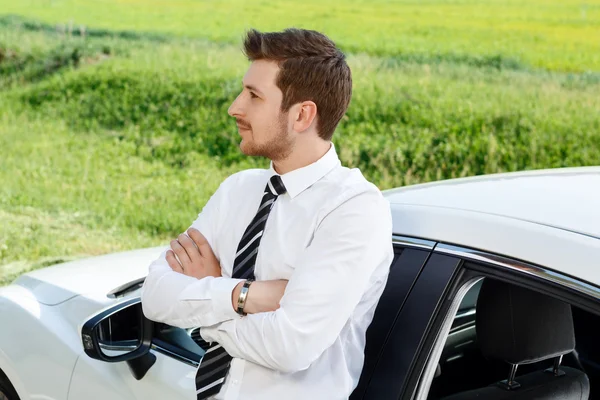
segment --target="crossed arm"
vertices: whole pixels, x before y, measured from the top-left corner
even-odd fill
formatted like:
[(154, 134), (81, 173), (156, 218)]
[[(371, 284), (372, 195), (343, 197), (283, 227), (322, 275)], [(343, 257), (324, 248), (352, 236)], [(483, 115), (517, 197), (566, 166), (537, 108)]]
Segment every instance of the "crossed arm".
[[(170, 243), (172, 247), (151, 264), (142, 291), (142, 305), (144, 313), (149, 319), (183, 328), (212, 326), (230, 320), (240, 318), (236, 311), (237, 303), (243, 280), (222, 276), (221, 266), (206, 237), (197, 229), (193, 227)], [(268, 312), (277, 309), (288, 281), (284, 280), (254, 282), (251, 287), (251, 296), (247, 296), (245, 311), (249, 313)], [(194, 223), (200, 228), (204, 225), (201, 218)]]
[(241, 317), (234, 311), (242, 280), (221, 276), (221, 269), (209, 245), (210, 241), (199, 232), (203, 229), (191, 229), (170, 244), (172, 248), (163, 255), (162, 262), (154, 263), (144, 286), (142, 301), (147, 318), (183, 327), (201, 326), (201, 335), (205, 340), (219, 342), (230, 355), (282, 372), (294, 372), (308, 368), (337, 338), (370, 285), (381, 285), (387, 277), (380, 266), (389, 266), (393, 257), (391, 238), (392, 231), (389, 204), (376, 193), (368, 192), (348, 199), (322, 220), (314, 235), (312, 242), (302, 253), (289, 281), (256, 281), (250, 287), (245, 308), (249, 315)]
[[(221, 277), (221, 266), (204, 235), (195, 228), (190, 228), (186, 234), (182, 234), (175, 240), (171, 241), (170, 245), (171, 249), (166, 252), (166, 260), (170, 268), (174, 271), (193, 278), (202, 279), (209, 276), (216, 277)], [(249, 314), (274, 311), (279, 308), (279, 304), (287, 284), (287, 280), (254, 281), (248, 292), (244, 310)], [(244, 281), (240, 281), (232, 290), (231, 305), (233, 310), (237, 310), (237, 301)]]

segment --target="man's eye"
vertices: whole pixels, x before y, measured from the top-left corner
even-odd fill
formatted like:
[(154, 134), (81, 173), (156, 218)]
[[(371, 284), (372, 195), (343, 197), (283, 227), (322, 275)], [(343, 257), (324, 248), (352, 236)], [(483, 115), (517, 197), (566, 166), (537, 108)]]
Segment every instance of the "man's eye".
[(252, 98), (258, 98), (258, 96), (252, 92), (250, 92), (251, 99)]

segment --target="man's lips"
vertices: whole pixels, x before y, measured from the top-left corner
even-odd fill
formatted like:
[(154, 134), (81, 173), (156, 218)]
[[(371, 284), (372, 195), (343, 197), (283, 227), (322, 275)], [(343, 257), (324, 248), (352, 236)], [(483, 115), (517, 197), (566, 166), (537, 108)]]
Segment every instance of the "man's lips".
[(238, 119), (236, 120), (236, 124), (238, 128), (238, 129), (243, 130), (250, 130), (251, 128), (249, 124), (243, 123), (246, 122), (240, 119)]

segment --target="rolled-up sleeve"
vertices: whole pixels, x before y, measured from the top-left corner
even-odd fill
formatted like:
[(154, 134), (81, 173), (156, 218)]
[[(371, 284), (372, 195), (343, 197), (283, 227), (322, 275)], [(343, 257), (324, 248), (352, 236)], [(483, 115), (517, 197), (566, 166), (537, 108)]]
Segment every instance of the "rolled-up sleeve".
[[(325, 217), (317, 228), (312, 241), (300, 257), (288, 284), (278, 310), (271, 312), (255, 314), (225, 322), (217, 326), (202, 328), (201, 335), (205, 340), (218, 342), (233, 356), (253, 362), (269, 368), (288, 373), (306, 369), (335, 341), (374, 279), (386, 279), (393, 256), (391, 211), (388, 203), (379, 192), (369, 191), (353, 197), (344, 202)], [(379, 268), (385, 268), (386, 274), (381, 274)]]
[[(238, 314), (232, 309), (231, 294), (234, 288), (240, 280), (225, 276), (221, 277), (209, 277), (198, 279), (173, 271), (167, 263), (165, 250), (149, 267), (149, 271), (142, 288), (141, 296), (144, 315), (151, 320), (183, 328), (214, 325), (221, 322), (239, 318)], [(226, 208), (227, 190), (231, 186), (234, 174), (222, 183), (203, 208), (201, 212), (191, 226), (199, 230), (206, 238), (218, 259), (220, 259), (217, 248), (219, 213)]]

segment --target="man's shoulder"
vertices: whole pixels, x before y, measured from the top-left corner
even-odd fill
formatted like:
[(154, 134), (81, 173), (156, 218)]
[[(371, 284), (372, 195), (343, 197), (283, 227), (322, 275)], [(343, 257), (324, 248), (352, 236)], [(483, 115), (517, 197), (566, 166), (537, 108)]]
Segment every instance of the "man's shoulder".
[[(318, 226), (327, 218), (333, 219), (334, 223), (376, 224), (381, 229), (391, 229), (392, 221), (390, 204), (376, 185), (365, 177), (359, 169), (339, 166), (326, 175), (315, 187), (318, 191), (313, 194), (321, 200), (318, 210), (315, 214)], [(350, 214), (354, 218), (352, 223), (347, 220)]]
[(324, 183), (330, 187), (332, 192), (338, 193), (338, 197), (341, 199), (347, 198), (346, 199), (359, 195), (374, 195), (383, 198), (383, 195), (380, 189), (372, 182), (365, 177), (360, 169), (356, 168), (351, 168), (343, 166), (339, 166), (326, 176)]
[(379, 214), (382, 210), (387, 213), (390, 205), (379, 188), (372, 182), (368, 180), (358, 168), (351, 168), (339, 166), (326, 175), (321, 181), (321, 193), (322, 199), (328, 199), (322, 203), (322, 210), (325, 215), (346, 203), (351, 202), (353, 206), (359, 206), (364, 214)]

